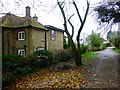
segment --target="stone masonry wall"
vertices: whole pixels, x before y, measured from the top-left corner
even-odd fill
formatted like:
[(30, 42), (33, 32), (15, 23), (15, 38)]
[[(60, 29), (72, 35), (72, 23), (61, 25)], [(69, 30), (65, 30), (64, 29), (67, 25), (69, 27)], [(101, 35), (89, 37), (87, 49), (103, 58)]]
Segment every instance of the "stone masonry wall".
[(48, 50), (52, 51), (61, 50), (63, 49), (63, 32), (57, 31), (55, 31), (55, 36), (54, 40), (52, 40), (51, 35), (51, 29), (48, 33)]
[(38, 30), (32, 30), (32, 44), (33, 42), (32, 48), (33, 52), (37, 50), (39, 48), (45, 48), (45, 31), (41, 30), (42, 31)]

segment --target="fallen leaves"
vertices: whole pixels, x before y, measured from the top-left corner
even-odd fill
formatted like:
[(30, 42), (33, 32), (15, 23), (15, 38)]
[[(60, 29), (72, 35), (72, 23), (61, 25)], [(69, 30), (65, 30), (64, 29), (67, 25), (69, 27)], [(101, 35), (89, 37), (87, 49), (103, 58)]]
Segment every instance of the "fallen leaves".
[(24, 78), (18, 83), (15, 86), (15, 88), (75, 88), (73, 89), (77, 88), (80, 88), (81, 85), (84, 85), (88, 83), (87, 79), (86, 81), (85, 79), (81, 72), (82, 72), (82, 70), (79, 66), (79, 69), (78, 67), (74, 68), (76, 67), (60, 71), (54, 71), (56, 70), (41, 72), (43, 73), (39, 72), (35, 73), (28, 76)]

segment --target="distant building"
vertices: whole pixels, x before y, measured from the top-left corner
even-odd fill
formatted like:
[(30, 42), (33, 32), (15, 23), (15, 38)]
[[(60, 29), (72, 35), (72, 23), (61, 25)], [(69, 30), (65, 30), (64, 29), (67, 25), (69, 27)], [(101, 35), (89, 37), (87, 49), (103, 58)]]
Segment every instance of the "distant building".
[(36, 15), (32, 18), (30, 14), (30, 8), (28, 5), (26, 8), (26, 16), (24, 17), (20, 17), (10, 13), (8, 13), (0, 19), (0, 26), (2, 29), (2, 34), (1, 33), (0, 35), (2, 35), (2, 50), (2, 54), (8, 54), (17, 53), (21, 55), (26, 55), (31, 54), (37, 50), (42, 50), (44, 49), (53, 51), (56, 50), (62, 50), (63, 48), (63, 40), (64, 30), (55, 27), (48, 25), (50, 26), (44, 26), (36, 20), (39, 18)]

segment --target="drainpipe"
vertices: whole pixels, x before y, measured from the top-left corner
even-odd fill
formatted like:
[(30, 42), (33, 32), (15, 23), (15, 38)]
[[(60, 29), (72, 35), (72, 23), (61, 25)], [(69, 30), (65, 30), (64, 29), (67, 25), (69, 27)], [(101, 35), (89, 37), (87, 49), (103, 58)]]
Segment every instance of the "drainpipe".
[(3, 28), (1, 28), (2, 36), (2, 53), (4, 56), (4, 49), (5, 51), (4, 46), (4, 33)]
[(7, 39), (8, 51), (8, 55), (10, 52), (10, 32), (8, 32), (7, 35)]
[(47, 50), (47, 34), (45, 30), (45, 50)]

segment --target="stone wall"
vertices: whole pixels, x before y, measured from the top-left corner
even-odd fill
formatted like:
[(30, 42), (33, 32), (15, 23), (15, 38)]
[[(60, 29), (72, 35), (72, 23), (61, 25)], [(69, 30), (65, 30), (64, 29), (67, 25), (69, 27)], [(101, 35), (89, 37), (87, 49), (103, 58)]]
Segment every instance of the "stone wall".
[[(3, 43), (3, 47), (2, 45), (3, 49), (3, 54), (7, 54), (12, 52), (12, 47), (11, 47), (13, 43), (13, 42), (9, 40), (13, 40), (11, 38), (12, 35), (10, 30), (8, 29), (4, 30), (3, 31), (3, 39), (2, 37), (3, 41), (2, 39)], [(9, 33), (9, 37), (8, 35)]]
[(34, 51), (35, 51), (39, 48), (45, 48), (45, 31), (41, 30), (32, 30), (32, 40), (33, 46), (32, 44), (33, 50)]
[(63, 49), (63, 32), (57, 31), (55, 31), (55, 36), (54, 40), (52, 40), (51, 35), (51, 29), (48, 33), (48, 50), (52, 51), (61, 50)]
[[(12, 30), (8, 29), (4, 29), (3, 38), (4, 45), (3, 43), (4, 47), (3, 45), (4, 54), (13, 53), (18, 53), (18, 49), (24, 49), (24, 45), (26, 45), (27, 53), (28, 55), (31, 51), (30, 47), (31, 49), (31, 44), (29, 43), (31, 43), (30, 39), (31, 35), (30, 34), (30, 30), (26, 29), (10, 29)], [(18, 40), (18, 32), (21, 31), (25, 31), (25, 40)]]
[[(55, 31), (55, 38), (56, 39), (52, 40), (51, 35), (51, 30), (47, 31), (41, 30), (37, 30), (30, 28), (23, 28), (21, 29), (14, 29), (12, 30), (8, 29), (4, 29), (3, 35), (3, 39), (2, 37), (4, 43), (2, 44), (4, 45), (3, 48), (4, 54), (14, 53), (18, 53), (18, 49), (24, 49), (24, 46), (26, 46), (26, 52), (27, 56), (29, 54), (31, 54), (39, 48), (44, 48), (51, 51), (60, 50), (64, 49), (63, 48), (63, 32), (57, 31)], [(20, 31), (24, 31), (25, 33), (25, 40), (18, 40), (18, 32)]]

